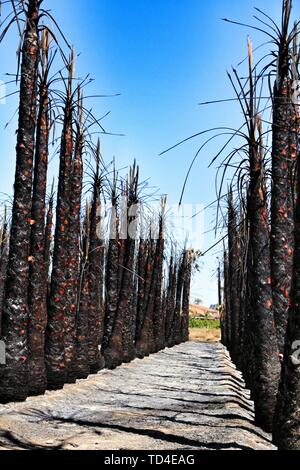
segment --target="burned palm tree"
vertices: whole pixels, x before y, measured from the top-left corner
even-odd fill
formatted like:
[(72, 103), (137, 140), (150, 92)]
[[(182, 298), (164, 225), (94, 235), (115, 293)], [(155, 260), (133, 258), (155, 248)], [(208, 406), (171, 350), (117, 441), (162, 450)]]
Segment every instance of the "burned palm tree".
[(255, 414), (257, 424), (271, 432), (279, 380), (280, 368), (274, 321), (271, 280), (270, 273), (270, 237), (268, 221), (268, 211), (264, 171), (264, 157), (265, 149), (263, 139), (262, 123), (257, 113), (255, 98), (255, 86), (253, 74), (253, 64), (252, 45), (249, 40), (249, 100), (247, 107), (249, 115), (248, 126), (249, 131), (248, 144), (249, 166), (249, 182), (247, 208), (247, 215), (249, 222), (249, 249), (247, 266), (249, 278), (249, 293), (253, 316), (254, 351), (255, 357), (253, 384), (253, 396), (255, 404)]
[[(271, 231), (271, 275), (272, 279), (274, 315), (280, 352), (283, 352), (285, 332), (286, 331), (289, 302), (289, 296), (291, 284), (294, 236), (293, 232), (294, 226), (294, 206), (293, 195), (294, 191), (293, 176), (294, 168), (297, 152), (297, 141), (298, 127), (296, 121), (300, 111), (293, 105), (293, 83), (298, 83), (298, 77), (292, 82), (291, 77), (291, 47), (297, 34), (295, 30), (289, 31), (292, 4), (292, 0), (285, 0), (283, 4), (282, 25), (278, 40), (279, 44), (277, 55), (277, 71), (273, 96), (272, 161), (272, 199), (271, 214), (272, 218)], [(295, 61), (298, 62), (298, 56)]]
[(45, 224), (46, 202), (47, 173), (48, 165), (48, 152), (50, 125), (49, 110), (50, 106), (48, 85), (49, 65), (49, 32), (44, 28), (42, 35), (41, 66), (39, 90), (39, 110), (38, 114), (34, 168), (34, 175), (32, 201), (30, 251), (29, 289), (28, 293), (29, 311), (28, 337), (29, 355), (28, 367), (29, 385), (29, 395), (38, 395), (44, 393), (46, 389), (45, 361), (44, 352), (45, 347), (44, 340), (45, 331), (47, 320), (47, 296), (48, 274), (49, 267), (45, 266)]
[(229, 282), (229, 274), (228, 257), (228, 253), (225, 249), (224, 254), (224, 313), (222, 321), (223, 321), (224, 328), (222, 340), (224, 345), (230, 350), (231, 342), (231, 308)]
[(27, 372), (28, 358), (27, 332), (28, 318), (28, 307), (29, 249), (31, 225), (31, 197), (34, 153), (37, 110), (38, 76), (38, 67), (40, 54), (39, 47), (39, 18), (40, 0), (29, 0), (25, 7), (25, 30), (23, 40), (21, 58), (19, 118), (17, 135), (16, 160), (16, 167), (13, 204), (9, 254), (3, 311), (3, 337), (6, 345), (7, 361), (1, 381), (0, 392), (0, 402), (15, 401), (25, 399), (28, 393), (28, 376)]
[(149, 246), (148, 241), (144, 238), (144, 234), (141, 234), (139, 245), (138, 254), (137, 265), (138, 281), (137, 304), (136, 327), (135, 344), (138, 341), (141, 335), (144, 322), (145, 312), (144, 306), (145, 300), (145, 289), (146, 277), (147, 273), (146, 270)]
[(168, 279), (167, 291), (166, 300), (166, 319), (165, 323), (166, 345), (168, 348), (175, 346), (174, 336), (174, 332), (172, 328), (174, 322), (174, 318), (176, 305), (176, 300), (177, 278), (177, 270), (176, 254), (171, 254), (170, 265)]
[(73, 52), (69, 67), (69, 76), (65, 100), (63, 129), (61, 139), (59, 178), (57, 194), (56, 219), (56, 224), (54, 242), (53, 264), (50, 295), (48, 309), (48, 320), (46, 332), (46, 365), (48, 385), (49, 388), (61, 388), (65, 382), (67, 377), (67, 373), (65, 361), (65, 337), (66, 315), (66, 308), (68, 304), (68, 298), (67, 291), (68, 287), (67, 270), (69, 259), (68, 254), (66, 250), (68, 242), (70, 198), (70, 180), (74, 147), (73, 134), (73, 101), (72, 84), (74, 68), (74, 54)]
[[(300, 324), (299, 320), (300, 316), (299, 308), (300, 302), (300, 286), (299, 282), (300, 276), (299, 270), (300, 262), (300, 185), (299, 170), (298, 168), (297, 199), (295, 218), (295, 243), (293, 273), (291, 293), (291, 303), (289, 312), (282, 371), (275, 417), (273, 433), (274, 441), (281, 450), (299, 450), (299, 401), (300, 385), (299, 352)], [(299, 164), (299, 153), (298, 155), (298, 166)]]
[(125, 321), (130, 315), (131, 302), (134, 284), (134, 269), (135, 255), (136, 233), (137, 229), (136, 224), (136, 216), (135, 212), (137, 207), (138, 199), (139, 169), (134, 162), (134, 164), (130, 171), (129, 180), (128, 203), (128, 236), (126, 242), (124, 261), (124, 268), (121, 281), (121, 285), (118, 302), (116, 314), (111, 335), (109, 341), (108, 346), (104, 353), (105, 361), (107, 368), (114, 368), (122, 363), (124, 354), (124, 347), (123, 334)]
[(5, 206), (2, 224), (0, 234), (0, 336), (1, 338), (2, 320), (2, 313), (3, 303), (4, 291), (6, 276), (7, 264), (8, 260), (9, 244), (9, 234), (7, 218), (7, 210)]
[(240, 306), (239, 317), (236, 360), (238, 368), (243, 372), (246, 384), (251, 389), (251, 379), (252, 375), (251, 370), (251, 365), (254, 361), (252, 360), (253, 354), (251, 330), (248, 320), (251, 321), (252, 316), (251, 311), (251, 307), (247, 293), (247, 274), (248, 244), (248, 222), (244, 210), (245, 205), (243, 200), (242, 203), (240, 213), (240, 217), (238, 221), (238, 237), (240, 246), (238, 264), (238, 272), (239, 302)]
[[(136, 241), (138, 233), (138, 208), (139, 196), (138, 192), (139, 186), (139, 169), (135, 170), (135, 163), (127, 183), (127, 189), (125, 193), (126, 197), (125, 199), (130, 203), (125, 205), (128, 212), (126, 219), (128, 222), (128, 230), (127, 230), (130, 241), (126, 240), (125, 245), (125, 249), (123, 259), (123, 269), (121, 286), (124, 290), (124, 277), (126, 269), (132, 271), (127, 273), (130, 280), (128, 295), (129, 299), (125, 312), (123, 327), (123, 362), (128, 363), (135, 359), (136, 353), (135, 343), (137, 319), (137, 301), (138, 275), (137, 271), (138, 267), (136, 247)], [(131, 257), (125, 256), (128, 249), (128, 243), (130, 243), (131, 253)], [(135, 171), (137, 171), (135, 189), (132, 185)], [(132, 202), (129, 201), (131, 197)]]
[(153, 324), (154, 338), (155, 343), (154, 348), (154, 352), (158, 352), (160, 350), (164, 348), (165, 324), (165, 319), (163, 310), (162, 306), (163, 284), (164, 258), (165, 246), (165, 213), (166, 205), (167, 201), (165, 195), (161, 201), (161, 212), (159, 216), (159, 229), (156, 252), (156, 290), (154, 306)]
[(107, 256), (105, 280), (106, 291), (105, 294), (105, 311), (104, 330), (102, 346), (102, 352), (106, 362), (106, 353), (109, 349), (117, 311), (118, 303), (118, 293), (119, 253), (119, 230), (118, 207), (117, 178), (115, 171), (114, 173), (111, 195), (111, 210), (109, 228), (109, 238)]
[[(236, 70), (233, 71), (235, 79), (229, 74), (230, 79), (244, 115), (246, 132), (236, 131), (234, 135), (239, 134), (247, 143), (238, 150), (246, 156), (238, 167), (237, 173), (240, 181), (246, 181), (247, 200), (246, 198), (247, 241), (245, 265), (246, 265), (246, 285), (244, 301), (248, 317), (244, 326), (244, 347), (247, 347), (248, 363), (246, 369), (252, 373), (247, 378), (247, 382), (251, 389), (255, 405), (255, 412), (256, 422), (266, 430), (271, 432), (280, 372), (279, 354), (274, 319), (271, 274), (270, 243), (269, 217), (266, 180), (265, 159), (267, 152), (264, 142), (264, 136), (261, 118), (256, 104), (260, 102), (257, 90), (259, 82), (254, 72), (252, 45), (250, 39), (248, 43), (249, 59), (249, 77), (243, 86)], [(228, 255), (229, 265), (225, 262), (225, 294), (226, 316), (226, 344), (232, 352), (237, 346), (240, 340), (235, 336), (240, 333), (232, 318), (232, 295), (238, 298), (238, 292), (231, 292), (232, 279), (237, 271), (233, 271), (232, 262), (239, 270), (240, 256), (236, 256), (234, 261), (232, 255)], [(229, 235), (229, 243), (233, 246), (232, 231), (237, 225), (232, 214), (229, 214), (231, 229)], [(228, 165), (233, 160), (230, 155), (223, 171), (227, 171)], [(246, 170), (245, 176), (241, 177), (241, 172)], [(242, 167), (247, 162), (247, 168)], [(235, 328), (234, 333), (231, 326)]]
[(235, 362), (237, 358), (239, 337), (240, 303), (240, 297), (239, 274), (240, 269), (239, 262), (239, 253), (240, 249), (238, 232), (237, 227), (237, 221), (236, 210), (234, 206), (232, 188), (230, 188), (228, 198), (228, 252), (230, 292), (230, 304), (231, 319), (230, 317), (231, 325), (230, 329), (231, 331), (231, 346), (230, 351)]
[(190, 303), (190, 297), (191, 285), (192, 271), (198, 254), (192, 250), (188, 250), (185, 257), (184, 275), (184, 279), (182, 297), (182, 305), (181, 326), (180, 330), (181, 336), (181, 342), (187, 342), (189, 339), (189, 325)]
[(155, 310), (156, 298), (157, 276), (157, 271), (159, 244), (159, 240), (153, 239), (152, 243), (151, 258), (151, 267), (149, 279), (149, 287), (148, 294), (146, 294), (147, 301), (146, 305), (145, 318), (145, 323), (144, 327), (146, 332), (147, 342), (146, 355), (152, 354), (155, 350)]
[[(137, 357), (142, 358), (146, 356), (149, 356), (150, 352), (151, 343), (153, 339), (153, 315), (155, 291), (153, 282), (154, 262), (155, 258), (156, 246), (155, 242), (152, 237), (152, 229), (150, 229), (150, 235), (146, 243), (146, 248), (145, 252), (146, 256), (144, 268), (144, 273), (142, 277), (144, 281), (140, 286), (143, 292), (142, 294), (139, 294), (140, 308), (141, 309), (138, 315), (139, 322), (137, 326), (136, 345), (136, 349)], [(153, 222), (151, 220), (151, 227)]]
[(101, 158), (100, 149), (100, 141), (98, 141), (96, 156), (96, 170), (94, 175), (93, 192), (90, 220), (90, 238), (88, 271), (89, 281), (89, 329), (88, 342), (89, 346), (88, 350), (89, 362), (89, 366), (92, 373), (97, 373), (104, 365), (103, 358), (101, 357), (100, 348), (103, 339), (104, 317), (104, 267), (105, 245), (101, 207), (101, 202), (102, 178), (100, 170), (100, 162)]
[(300, 200), (299, 143), (299, 60), (297, 41), (299, 23), (294, 27), (293, 67), (292, 72), (293, 103), (294, 109), (292, 112), (292, 129), (290, 137), (292, 146), (291, 151), (297, 150), (297, 169), (296, 192), (295, 222), (294, 231), (294, 249), (291, 290), (290, 297), (290, 304), (288, 312), (288, 318), (281, 377), (274, 423), (273, 436), (274, 441), (280, 450), (299, 450), (299, 394), (300, 390), (299, 357), (299, 341), (300, 335), (299, 312), (299, 302), (300, 294), (299, 279), (300, 239)]
[(88, 200), (86, 204), (85, 218), (82, 230), (81, 239), (82, 248), (81, 253), (80, 273), (78, 285), (78, 293), (76, 319), (75, 325), (74, 356), (72, 367), (72, 375), (78, 379), (86, 379), (90, 373), (89, 358), (89, 314), (90, 296), (89, 289), (90, 285), (89, 280), (89, 249), (90, 215), (90, 205)]
[(47, 301), (49, 297), (49, 291), (50, 283), (49, 274), (51, 262), (52, 249), (53, 229), (53, 218), (54, 196), (54, 180), (53, 182), (49, 199), (47, 212), (46, 219), (45, 230), (44, 253), (44, 273), (46, 281), (47, 289)]
[(66, 290), (67, 294), (67, 301), (65, 307), (65, 340), (64, 344), (65, 348), (65, 365), (67, 372), (67, 382), (72, 383), (76, 380), (72, 373), (72, 366), (74, 358), (75, 324), (76, 318), (79, 271), (79, 252), (81, 225), (81, 204), (83, 180), (83, 156), (85, 140), (85, 135), (83, 125), (83, 100), (80, 88), (78, 86), (77, 114), (75, 122), (76, 127), (75, 138), (74, 154), (71, 165), (69, 203), (69, 208), (67, 238), (67, 243), (68, 253), (67, 258), (68, 264), (65, 271), (67, 286)]
[(178, 268), (176, 288), (175, 304), (175, 308), (172, 325), (171, 324), (172, 338), (172, 344), (180, 344), (181, 340), (181, 321), (182, 307), (183, 295), (184, 281), (185, 279), (188, 260), (188, 253), (186, 249), (182, 253), (180, 257)]
[(291, 305), (289, 311), (288, 324), (286, 336), (284, 356), (282, 368), (281, 380), (279, 389), (277, 405), (273, 431), (274, 441), (279, 448), (283, 450), (299, 450), (299, 402), (300, 380), (299, 367), (300, 363), (299, 358), (299, 339), (300, 335), (299, 312), (299, 302), (300, 294), (299, 277), (300, 255), (300, 212), (299, 195), (300, 188), (299, 183), (297, 188), (298, 198), (296, 209), (295, 224), (295, 249), (294, 258), (293, 279), (291, 291)]

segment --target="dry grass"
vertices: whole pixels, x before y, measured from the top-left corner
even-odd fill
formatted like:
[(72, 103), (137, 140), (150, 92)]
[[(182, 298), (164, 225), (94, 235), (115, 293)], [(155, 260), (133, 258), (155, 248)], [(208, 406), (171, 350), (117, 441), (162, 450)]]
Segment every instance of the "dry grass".
[(190, 341), (203, 342), (208, 342), (212, 343), (215, 342), (219, 342), (221, 339), (221, 330), (219, 329), (198, 328), (191, 328), (190, 331)]

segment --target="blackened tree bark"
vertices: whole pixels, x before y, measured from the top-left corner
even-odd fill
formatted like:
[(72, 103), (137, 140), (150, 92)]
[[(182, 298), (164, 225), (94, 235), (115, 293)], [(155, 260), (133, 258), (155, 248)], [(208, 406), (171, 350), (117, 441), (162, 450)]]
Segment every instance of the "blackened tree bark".
[(136, 351), (135, 342), (136, 334), (137, 318), (138, 296), (138, 276), (134, 275), (134, 283), (132, 296), (131, 301), (131, 311), (130, 318), (131, 316), (130, 329), (129, 334), (130, 348), (128, 348), (129, 354), (124, 354), (123, 360), (126, 362), (126, 360), (130, 361), (136, 358)]
[(28, 347), (27, 340), (28, 318), (28, 289), (29, 267), (28, 260), (29, 256), (31, 208), (31, 196), (37, 110), (37, 91), (39, 52), (39, 42), (38, 33), (40, 0), (29, 0), (26, 6), (26, 22), (22, 50), (22, 61), (20, 77), (20, 92), (19, 119), (17, 135), (15, 184), (14, 185), (14, 196), (10, 237), (10, 244), (3, 314), (3, 336), (6, 346), (6, 363), (1, 381), (0, 392), (0, 402), (24, 400), (28, 393)]
[(129, 181), (128, 202), (128, 236), (126, 241), (124, 261), (124, 268), (122, 278), (117, 310), (112, 332), (108, 347), (105, 353), (105, 363), (108, 368), (114, 368), (121, 364), (125, 353), (127, 361), (131, 356), (131, 351), (124, 350), (124, 339), (123, 337), (125, 318), (130, 318), (130, 312), (134, 283), (134, 270), (136, 238), (136, 214), (130, 213), (135, 210), (138, 200), (139, 168), (134, 164), (130, 171)]
[(159, 246), (159, 240), (153, 240), (152, 262), (151, 275), (151, 279), (149, 287), (149, 293), (147, 297), (147, 304), (145, 318), (147, 327), (146, 328), (146, 332), (148, 329), (148, 335), (147, 333), (148, 341), (148, 346), (147, 355), (155, 352), (155, 311), (157, 282), (158, 278)]
[[(260, 122), (256, 119), (251, 121), (252, 135), (249, 144), (250, 170), (250, 180), (248, 196), (248, 206), (247, 211), (249, 219), (249, 250), (248, 267), (250, 286), (250, 295), (253, 317), (254, 356), (253, 397), (255, 405), (255, 413), (256, 423), (268, 432), (272, 431), (272, 426), (279, 380), (280, 370), (279, 355), (274, 322), (270, 268), (270, 235), (269, 231), (267, 201), (264, 177), (263, 157), (264, 149), (261, 137), (262, 133)], [(260, 136), (259, 141), (254, 140), (257, 129), (257, 125)]]
[(89, 257), (89, 247), (90, 215), (90, 209), (89, 202), (86, 203), (86, 211), (82, 237), (82, 251), (79, 283), (78, 288), (79, 296), (77, 305), (76, 320), (76, 326), (75, 324), (76, 333), (74, 349), (74, 359), (72, 367), (72, 375), (78, 379), (86, 379), (90, 373), (89, 360), (89, 306), (90, 302), (89, 285), (89, 271), (88, 267)]
[(7, 220), (7, 215), (6, 208), (5, 206), (3, 221), (1, 230), (0, 241), (0, 339), (2, 332), (2, 314), (3, 304), (4, 290), (6, 278), (7, 265), (8, 261), (9, 245), (9, 234)]
[(221, 273), (221, 268), (219, 263), (218, 270), (218, 303), (219, 309), (221, 308), (222, 304), (222, 290)]
[(230, 282), (228, 260), (228, 254), (226, 250), (224, 253), (224, 321), (224, 330), (223, 345), (224, 343), (230, 352), (231, 346), (231, 312), (230, 289)]
[(175, 310), (176, 306), (176, 299), (177, 277), (177, 264), (175, 260), (171, 260), (169, 275), (169, 279), (167, 293), (167, 301), (166, 310), (167, 308), (166, 317), (166, 345), (170, 348), (174, 346), (175, 344), (174, 332), (172, 327), (174, 323)]
[(82, 109), (83, 105), (80, 92), (79, 90), (78, 105), (78, 115), (77, 117), (74, 156), (71, 167), (69, 206), (69, 219), (67, 244), (68, 250), (68, 265), (66, 269), (67, 293), (67, 297), (65, 321), (65, 365), (67, 373), (67, 383), (73, 383), (77, 380), (72, 371), (72, 367), (74, 359), (74, 347), (76, 332), (75, 328), (78, 297), (79, 265), (79, 254), (81, 223), (81, 206), (83, 179), (83, 162), (84, 140), (84, 134), (82, 124)]
[(182, 298), (182, 309), (181, 332), (181, 341), (186, 343), (189, 339), (189, 330), (190, 298), (192, 271), (194, 259), (194, 252), (190, 249), (186, 254), (185, 259), (186, 261), (184, 269), (184, 278)]
[(110, 360), (110, 344), (118, 306), (118, 282), (119, 264), (118, 266), (119, 258), (119, 235), (118, 204), (117, 186), (116, 175), (114, 175), (114, 180), (111, 198), (112, 204), (110, 222), (109, 237), (108, 250), (106, 260), (106, 275), (105, 284), (106, 288), (105, 297), (105, 309), (104, 330), (102, 346), (102, 352), (106, 365)]
[(51, 261), (51, 257), (53, 233), (53, 217), (54, 195), (54, 182), (53, 184), (48, 204), (48, 209), (46, 219), (45, 233), (44, 238), (45, 236), (44, 249), (44, 268), (45, 276), (47, 287), (47, 300), (49, 297), (49, 291), (50, 283), (49, 274)]
[(239, 261), (240, 244), (237, 229), (237, 221), (236, 210), (234, 206), (232, 188), (230, 188), (228, 199), (228, 251), (230, 294), (230, 304), (231, 336), (231, 346), (230, 350), (234, 361), (237, 361), (239, 330), (240, 304), (239, 277), (240, 268)]
[(36, 146), (34, 166), (34, 174), (31, 217), (32, 221), (31, 237), (30, 242), (30, 255), (29, 288), (28, 294), (29, 308), (28, 342), (29, 350), (28, 372), (29, 380), (29, 395), (38, 395), (43, 394), (46, 390), (46, 382), (45, 359), (44, 351), (45, 349), (45, 332), (47, 321), (47, 296), (48, 272), (45, 268), (44, 258), (45, 252), (45, 226), (46, 204), (47, 173), (48, 165), (48, 151), (50, 124), (49, 117), (49, 98), (47, 78), (48, 76), (48, 61), (49, 39), (47, 30), (44, 30), (42, 40), (42, 69), (40, 78), (39, 97), (39, 108), (37, 125)]
[(136, 330), (135, 342), (137, 342), (140, 337), (143, 325), (144, 320), (145, 308), (144, 309), (145, 297), (146, 268), (148, 255), (148, 244), (146, 240), (140, 238), (140, 242), (139, 244), (137, 265), (138, 279), (137, 307)]
[(298, 200), (296, 208), (295, 225), (295, 247), (294, 258), (293, 279), (291, 293), (291, 307), (290, 305), (283, 364), (274, 424), (273, 435), (275, 444), (282, 450), (300, 450), (299, 435), (300, 430), (299, 417), (300, 375), (299, 345), (300, 331), (300, 232), (300, 179), (298, 173)]
[(285, 339), (285, 345), (283, 362), (276, 411), (274, 420), (273, 437), (274, 441), (280, 450), (299, 450), (299, 434), (300, 430), (299, 421), (300, 372), (300, 341), (300, 324), (299, 319), (300, 297), (299, 269), (300, 263), (300, 178), (299, 163), (300, 159), (299, 144), (299, 132), (297, 132), (297, 138), (295, 141), (295, 134), (294, 130), (299, 128), (299, 112), (298, 107), (299, 97), (298, 83), (295, 79), (298, 75), (299, 60), (297, 42), (297, 35), (295, 32), (294, 51), (294, 66), (295, 68), (293, 85), (295, 94), (293, 104), (295, 108), (293, 115), (294, 127), (291, 137), (293, 148), (298, 148), (297, 163), (297, 173), (295, 223), (295, 238), (292, 281), (290, 300), (290, 306), (288, 316), (288, 324)]
[(89, 357), (89, 364), (91, 373), (97, 373), (104, 365), (104, 361), (101, 355), (100, 347), (103, 339), (104, 317), (104, 266), (105, 244), (102, 227), (101, 206), (101, 183), (102, 185), (100, 170), (100, 144), (98, 141), (97, 160), (97, 165), (94, 177), (93, 197), (91, 211), (90, 241), (89, 256), (89, 294), (90, 298), (89, 303), (89, 339), (88, 343), (89, 347), (88, 353)]
[(163, 283), (164, 254), (165, 244), (165, 213), (166, 199), (163, 197), (161, 206), (162, 206), (159, 223), (159, 238), (157, 242), (156, 264), (157, 264), (156, 271), (157, 269), (156, 290), (154, 308), (154, 318), (153, 327), (154, 333), (155, 347), (154, 352), (158, 352), (160, 350), (164, 348), (164, 335), (165, 319), (163, 313), (162, 305)]
[[(238, 259), (239, 267), (239, 277), (238, 281), (240, 310), (239, 314), (238, 337), (238, 342), (237, 347), (238, 349), (236, 357), (237, 363), (237, 367), (243, 372), (246, 382), (250, 371), (246, 364), (249, 358), (249, 354), (246, 352), (247, 346), (247, 339), (246, 322), (247, 316), (251, 313), (247, 305), (247, 298), (246, 294), (247, 290), (247, 273), (245, 268), (246, 264), (248, 245), (248, 229), (247, 220), (244, 213), (241, 211), (239, 222), (239, 226), (238, 235), (240, 244), (239, 261)], [(247, 383), (248, 387), (249, 383)]]
[(174, 344), (181, 344), (181, 322), (182, 308), (183, 294), (184, 280), (186, 272), (187, 262), (187, 258), (188, 254), (186, 250), (181, 254), (181, 257), (179, 263), (177, 278), (175, 310), (172, 328), (174, 340)]
[(68, 249), (69, 214), (70, 206), (70, 180), (73, 150), (73, 114), (72, 91), (72, 82), (73, 66), (71, 63), (69, 80), (64, 112), (64, 122), (61, 140), (60, 159), (59, 178), (57, 194), (56, 219), (56, 225), (54, 239), (53, 264), (50, 295), (48, 309), (48, 321), (46, 331), (46, 342), (45, 351), (48, 388), (52, 389), (61, 388), (64, 384), (67, 378), (67, 373), (65, 361), (65, 331), (68, 300), (68, 293), (67, 267), (69, 262)]
[(152, 282), (154, 265), (154, 261), (155, 247), (154, 240), (150, 239), (146, 241), (147, 245), (147, 258), (145, 266), (144, 279), (144, 284), (143, 286), (144, 290), (142, 304), (142, 311), (141, 315), (142, 321), (139, 329), (137, 338), (136, 343), (136, 347), (137, 357), (142, 358), (150, 354), (150, 345), (153, 334), (153, 318), (154, 298), (154, 294)]
[(293, 130), (291, 91), (289, 73), (290, 75), (290, 35), (289, 30), (292, 2), (288, 0), (283, 3), (283, 19), (278, 54), (277, 77), (275, 82), (273, 98), (273, 124), (272, 133), (273, 137), (272, 150), (272, 194), (271, 217), (271, 272), (273, 295), (273, 306), (279, 349), (283, 354), (285, 332), (286, 332), (290, 294), (292, 271), (294, 237), (293, 232), (294, 226), (293, 205), (293, 184), (292, 180), (293, 164), (297, 153), (290, 140)]
[[(128, 363), (132, 361), (135, 357), (136, 352), (135, 349), (135, 336), (134, 325), (136, 325), (136, 311), (134, 304), (135, 293), (137, 286), (136, 263), (135, 248), (136, 244), (135, 243), (131, 269), (132, 269), (129, 295), (131, 296), (127, 303), (123, 325), (123, 362)], [(125, 256), (127, 247), (127, 241), (120, 240), (120, 248), (119, 263), (121, 271), (120, 272), (120, 289), (119, 293), (121, 294), (122, 284), (124, 274), (124, 270), (126, 270), (126, 260)], [(129, 224), (133, 224), (130, 236), (136, 239), (137, 229), (136, 218), (132, 216), (128, 218)], [(127, 189), (123, 192), (126, 199), (130, 193), (130, 189), (127, 182)], [(127, 220), (127, 203), (124, 209), (126, 217), (125, 220)]]

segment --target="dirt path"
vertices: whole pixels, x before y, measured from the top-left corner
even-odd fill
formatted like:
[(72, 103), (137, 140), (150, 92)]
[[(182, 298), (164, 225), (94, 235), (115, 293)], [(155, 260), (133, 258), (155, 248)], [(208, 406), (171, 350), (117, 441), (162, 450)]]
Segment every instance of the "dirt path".
[(105, 370), (85, 381), (80, 381), (75, 385), (70, 385), (57, 392), (47, 392), (46, 396), (28, 399), (25, 403), (0, 406), (0, 449), (101, 449), (106, 450), (127, 449), (168, 450), (183, 449), (272, 449), (269, 437), (253, 425), (253, 407), (240, 375), (233, 367), (224, 348), (219, 344), (212, 344), (191, 342), (159, 353), (143, 360), (138, 360), (112, 371)]

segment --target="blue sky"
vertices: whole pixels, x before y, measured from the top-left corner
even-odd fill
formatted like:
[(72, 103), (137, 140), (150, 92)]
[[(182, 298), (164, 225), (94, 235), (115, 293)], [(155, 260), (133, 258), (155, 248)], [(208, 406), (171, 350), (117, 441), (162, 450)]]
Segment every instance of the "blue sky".
[[(222, 22), (220, 18), (227, 17), (250, 23), (255, 6), (280, 19), (281, 0), (214, 0), (210, 2), (199, 0), (83, 0), (44, 0), (45, 8), (50, 9), (80, 56), (77, 61), (76, 74), (83, 76), (89, 72), (95, 80), (89, 92), (102, 94), (121, 93), (119, 97), (95, 100), (92, 104), (97, 117), (111, 110), (110, 116), (105, 120), (105, 128), (111, 132), (124, 133), (125, 137), (105, 137), (102, 141), (102, 152), (108, 162), (115, 156), (120, 167), (128, 165), (135, 158), (139, 161), (144, 179), (150, 177), (152, 184), (159, 187), (162, 193), (168, 194), (171, 203), (178, 203), (185, 174), (201, 140), (195, 140), (162, 157), (157, 154), (182, 139), (210, 127), (225, 125), (237, 126), (240, 118), (239, 109), (233, 104), (229, 104), (201, 107), (197, 104), (202, 101), (232, 97), (232, 92), (225, 71), (245, 57), (247, 34), (251, 35), (255, 45), (259, 45), (265, 40), (260, 33), (253, 34), (250, 30)], [(219, 144), (215, 142), (199, 157), (188, 184), (184, 202), (207, 205), (215, 199), (215, 167), (208, 170), (208, 165)], [(0, 106), (1, 178), (0, 190), (4, 193), (12, 194), (15, 157), (14, 153), (16, 121), (12, 121), (8, 129), (4, 130), (4, 125), (11, 117), (16, 107), (16, 98), (7, 99), (7, 104)], [(202, 259), (202, 272), (194, 278), (192, 290), (193, 296), (202, 298), (206, 304), (217, 303), (216, 282), (213, 276), (216, 266), (217, 250), (213, 250), (208, 256)], [(16, 35), (11, 32), (0, 48), (1, 73), (16, 71)], [(213, 225), (214, 209), (205, 211), (204, 250), (214, 243)], [(294, 14), (300, 18), (300, 5), (295, 3)]]

